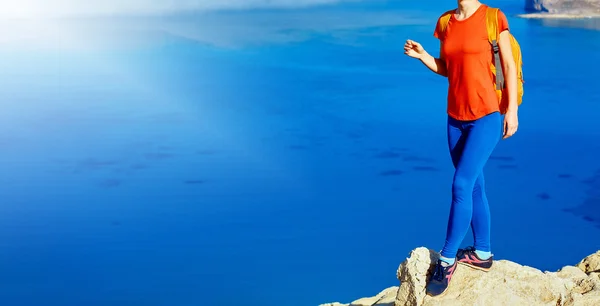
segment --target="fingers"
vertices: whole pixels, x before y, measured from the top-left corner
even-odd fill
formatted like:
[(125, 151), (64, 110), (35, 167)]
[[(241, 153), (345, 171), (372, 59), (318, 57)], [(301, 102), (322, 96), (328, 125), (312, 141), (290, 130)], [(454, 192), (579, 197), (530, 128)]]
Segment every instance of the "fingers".
[(518, 128), (517, 126), (512, 126), (514, 127), (511, 127), (509, 131), (509, 135), (512, 136), (516, 133)]
[(407, 40), (405, 44), (405, 48), (419, 48), (422, 46), (419, 43), (409, 39), (410, 40)]
[(506, 139), (512, 136), (517, 132), (518, 128), (518, 126), (516, 125), (511, 125), (505, 124), (503, 139)]
[(409, 40), (406, 40), (404, 47), (404, 52), (405, 54), (410, 56), (415, 57), (414, 55), (420, 53), (420, 50), (422, 50), (422, 48), (420, 44), (412, 40), (408, 39)]
[(410, 55), (409, 53), (414, 50), (414, 42), (410, 40), (407, 40), (404, 46), (404, 52), (406, 55)]
[(420, 44), (416, 42), (412, 42), (412, 45), (413, 49), (417, 50), (421, 50), (422, 48)]
[(407, 51), (412, 49), (413, 47), (413, 45), (411, 41), (409, 40), (407, 40), (404, 46), (404, 50)]

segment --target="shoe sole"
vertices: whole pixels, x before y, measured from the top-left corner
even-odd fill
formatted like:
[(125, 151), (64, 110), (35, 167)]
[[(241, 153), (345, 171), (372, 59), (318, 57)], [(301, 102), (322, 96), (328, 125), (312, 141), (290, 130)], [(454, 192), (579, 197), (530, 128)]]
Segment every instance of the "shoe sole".
[(491, 268), (485, 268), (472, 265), (468, 263), (459, 261), (458, 263), (471, 268), (485, 272), (489, 272)]
[(433, 298), (440, 298), (444, 296), (448, 290), (448, 288), (451, 286), (449, 285), (443, 292), (437, 295), (432, 295), (428, 293), (427, 292), (427, 296), (429, 296)]

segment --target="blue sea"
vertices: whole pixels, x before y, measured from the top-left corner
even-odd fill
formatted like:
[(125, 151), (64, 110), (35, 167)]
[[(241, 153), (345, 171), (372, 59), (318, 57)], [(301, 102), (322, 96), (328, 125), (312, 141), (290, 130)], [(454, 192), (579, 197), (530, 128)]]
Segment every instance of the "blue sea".
[[(456, 2), (436, 0), (421, 2), (388, 1), (354, 2), (281, 9), (267, 8), (145, 16), (124, 16), (37, 20), (3, 20), (0, 48), (0, 306), (175, 306), (208, 305), (307, 306), (336, 301), (347, 303), (398, 284), (396, 269), (412, 249), (423, 246), (439, 251), (443, 245), (450, 203), (453, 170), (446, 143), (446, 80), (402, 53), (405, 39), (419, 40), (428, 51), (437, 56), (439, 46), (432, 34), (437, 17)], [(512, 32), (521, 44), (524, 60), (525, 96), (519, 111), (520, 127), (514, 137), (500, 142), (485, 170), (492, 215), (492, 250), (496, 257), (550, 271), (579, 262), (584, 257), (600, 249), (600, 96), (597, 73), (600, 60), (600, 23), (593, 20), (561, 21), (526, 20), (514, 16), (524, 10), (522, 1), (488, 1), (506, 12)], [(463, 245), (473, 242), (469, 232)]]

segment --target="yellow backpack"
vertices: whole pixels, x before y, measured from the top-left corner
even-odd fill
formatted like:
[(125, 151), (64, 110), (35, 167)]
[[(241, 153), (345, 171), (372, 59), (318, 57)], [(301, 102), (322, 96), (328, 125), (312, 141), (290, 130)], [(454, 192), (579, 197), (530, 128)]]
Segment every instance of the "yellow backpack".
[[(500, 104), (500, 110), (502, 114), (505, 114), (508, 106), (508, 97), (507, 88), (505, 85), (505, 79), (502, 70), (501, 60), (497, 40), (499, 34), (497, 28), (497, 24), (498, 8), (487, 7), (486, 20), (488, 36), (488, 40), (492, 46), (492, 50), (494, 54), (494, 60), (491, 65), (491, 69), (495, 77), (494, 83), (496, 87), (496, 91)], [(523, 77), (522, 66), (523, 64), (521, 50), (519, 44), (513, 35), (509, 33), (510, 37), (512, 53), (517, 69), (517, 99), (518, 105), (521, 105), (524, 92), (523, 84), (524, 82)], [(443, 14), (440, 18), (440, 29), (443, 34), (454, 11), (454, 9)], [(499, 66), (499, 70), (495, 68)]]

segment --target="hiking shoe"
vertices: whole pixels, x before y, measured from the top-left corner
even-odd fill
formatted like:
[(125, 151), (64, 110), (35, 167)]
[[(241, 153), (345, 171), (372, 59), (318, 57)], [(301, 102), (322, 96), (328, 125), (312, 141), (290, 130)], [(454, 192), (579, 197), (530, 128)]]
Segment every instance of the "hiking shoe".
[(453, 265), (449, 265), (441, 260), (438, 261), (431, 276), (426, 288), (426, 293), (431, 296), (437, 296), (445, 293), (449, 285), (449, 283), (457, 267), (458, 262), (456, 259)]
[(475, 247), (470, 247), (463, 249), (459, 249), (457, 253), (457, 260), (461, 263), (470, 267), (480, 270), (485, 271), (489, 271), (493, 263), (493, 255), (489, 258), (485, 260), (479, 258), (475, 251)]

